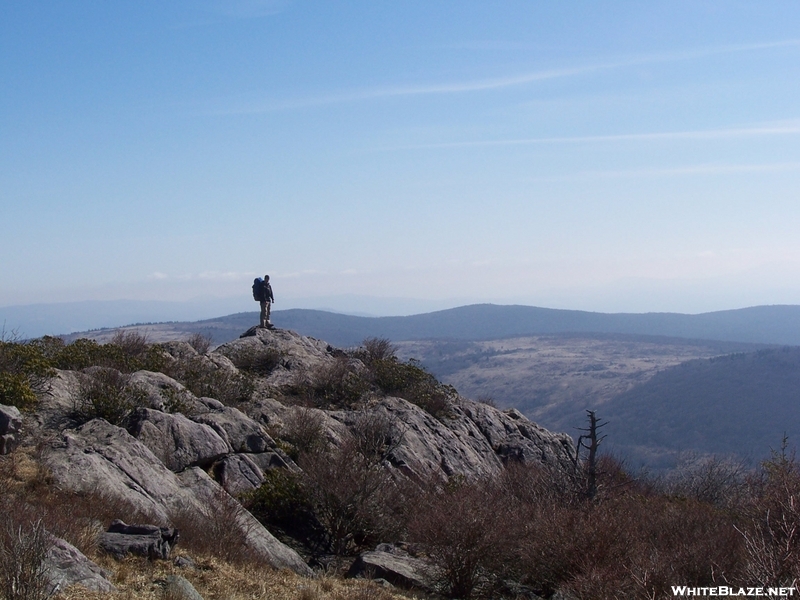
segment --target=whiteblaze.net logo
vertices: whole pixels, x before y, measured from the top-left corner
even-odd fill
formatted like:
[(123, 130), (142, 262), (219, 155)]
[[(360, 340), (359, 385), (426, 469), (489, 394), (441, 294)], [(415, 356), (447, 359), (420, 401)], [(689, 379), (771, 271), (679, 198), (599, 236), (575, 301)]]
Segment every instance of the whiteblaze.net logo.
[(797, 587), (732, 587), (728, 586), (706, 587), (672, 586), (672, 590), (673, 596), (680, 597), (792, 597), (796, 595), (797, 591)]

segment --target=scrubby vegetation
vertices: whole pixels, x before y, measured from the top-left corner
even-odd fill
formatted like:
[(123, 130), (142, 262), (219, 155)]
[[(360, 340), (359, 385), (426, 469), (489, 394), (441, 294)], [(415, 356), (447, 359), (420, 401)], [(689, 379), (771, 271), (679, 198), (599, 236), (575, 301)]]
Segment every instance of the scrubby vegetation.
[[(360, 552), (382, 543), (401, 545), (412, 556), (427, 561), (431, 592), (450, 598), (550, 598), (556, 593), (579, 600), (671, 598), (671, 586), (793, 586), (800, 576), (800, 466), (786, 440), (757, 470), (711, 457), (695, 457), (669, 476), (654, 478), (629, 473), (621, 462), (607, 455), (574, 462), (574, 470), (509, 458), (498, 475), (409, 477), (393, 462), (393, 454), (410, 431), (391, 413), (366, 410), (386, 395), (404, 398), (437, 418), (423, 417), (438, 427), (455, 418), (464, 403), (453, 388), (442, 384), (416, 362), (400, 360), (388, 340), (369, 339), (359, 348), (326, 356), (326, 363), (287, 388), (282, 420), (268, 430), (291, 467), (266, 469), (261, 486), (235, 499), (220, 488), (203, 515), (176, 506), (168, 514), (169, 524), (181, 530), (180, 548), (203, 565), (191, 577), (210, 597), (255, 598), (277, 597), (382, 600), (397, 596), (370, 583), (355, 587), (333, 578), (279, 586), (277, 575), (254, 571), (241, 529), (232, 527), (241, 505), (318, 568), (336, 574)], [(97, 418), (121, 424), (131, 409), (148, 404), (147, 392), (133, 382), (135, 370), (160, 371), (187, 387), (164, 392), (167, 411), (187, 411), (193, 394), (244, 407), (286, 357), (270, 347), (243, 347), (226, 357), (212, 356), (202, 338), (188, 345), (150, 344), (142, 336), (122, 332), (106, 345), (81, 340), (68, 344), (55, 337), (31, 341), (4, 340), (0, 344), (0, 401), (31, 412), (59, 369), (71, 369), (80, 383), (72, 416), (79, 424)], [(50, 591), (36, 587), (53, 533), (102, 563), (96, 547), (96, 534), (122, 513), (132, 520), (153, 521), (154, 517), (103, 496), (69, 493), (51, 485), (51, 475), (41, 465), (42, 440), (29, 439), (11, 455), (0, 457), (0, 510), (5, 517), (0, 533), (0, 598), (7, 600), (46, 598)], [(114, 565), (115, 583), (132, 598), (153, 597), (136, 572), (171, 573), (171, 565), (131, 561)]]
[(396, 350), (388, 340), (379, 338), (368, 338), (361, 347), (347, 352), (339, 352), (332, 364), (322, 366), (313, 371), (307, 380), (297, 385), (293, 391), (295, 396), (301, 403), (320, 408), (339, 407), (356, 408), (367, 394), (389, 395), (405, 399), (438, 418), (447, 418), (451, 404), (457, 398), (457, 391), (451, 386), (441, 383), (416, 360), (403, 361), (397, 357)]

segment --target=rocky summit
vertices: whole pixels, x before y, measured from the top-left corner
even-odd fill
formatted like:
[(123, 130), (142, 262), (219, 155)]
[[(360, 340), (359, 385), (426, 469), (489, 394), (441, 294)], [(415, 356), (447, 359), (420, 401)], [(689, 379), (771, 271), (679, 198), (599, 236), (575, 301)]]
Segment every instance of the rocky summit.
[[(94, 543), (100, 552), (120, 560), (129, 554), (167, 561), (173, 549), (209, 534), (236, 541), (237, 558), (310, 577), (326, 556), (352, 556), (350, 574), (365, 572), (364, 565), (390, 555), (403, 564), (398, 574), (382, 563), (383, 578), (422, 588), (424, 558), (412, 558), (404, 551), (385, 551), (397, 542), (389, 528), (367, 523), (382, 518), (375, 499), (366, 495), (388, 485), (394, 492), (497, 477), (509, 463), (538, 465), (549, 471), (570, 472), (577, 465), (572, 438), (547, 431), (514, 410), (503, 410), (464, 398), (413, 363), (399, 361), (386, 341), (372, 340), (366, 347), (346, 352), (289, 330), (252, 328), (240, 338), (209, 351), (188, 342), (170, 342), (128, 352), (134, 357), (112, 357), (98, 345), (90, 348), (100, 359), (89, 365), (67, 354), (74, 345), (55, 346), (60, 358), (34, 408), (21, 412), (14, 407), (0, 406), (4, 454), (14, 451), (19, 444), (36, 444), (38, 460), (50, 484), (68, 497), (101, 504), (110, 522)], [(314, 504), (315, 492), (306, 477), (343, 462), (349, 474), (358, 465), (361, 485), (347, 504)], [(93, 577), (88, 587), (98, 590), (113, 589), (105, 571), (74, 550)], [(331, 489), (350, 476), (327, 470)], [(359, 501), (369, 516), (357, 515)], [(418, 573), (408, 573), (410, 563), (416, 565)], [(61, 539), (55, 549), (71, 546)]]

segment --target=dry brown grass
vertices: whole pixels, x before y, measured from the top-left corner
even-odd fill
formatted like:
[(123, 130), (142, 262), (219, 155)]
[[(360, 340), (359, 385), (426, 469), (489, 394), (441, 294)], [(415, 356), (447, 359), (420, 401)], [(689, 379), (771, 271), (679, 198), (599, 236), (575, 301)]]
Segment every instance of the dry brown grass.
[(106, 558), (99, 559), (103, 567), (113, 572), (112, 582), (119, 589), (117, 594), (90, 592), (76, 585), (56, 597), (63, 600), (164, 600), (163, 587), (158, 583), (171, 574), (181, 575), (190, 581), (205, 600), (404, 600), (418, 597), (384, 589), (373, 582), (364, 580), (344, 580), (327, 577), (311, 579), (301, 577), (290, 571), (278, 571), (268, 568), (250, 565), (236, 566), (210, 558), (195, 557), (198, 569), (181, 569), (166, 561), (152, 562), (142, 558), (131, 558), (119, 562)]
[[(119, 589), (117, 593), (91, 592), (80, 586), (74, 586), (58, 594), (56, 598), (66, 600), (165, 600), (162, 582), (169, 574), (178, 574), (189, 580), (205, 600), (258, 600), (275, 599), (298, 600), (398, 600), (415, 597), (385, 590), (373, 582), (362, 580), (345, 580), (324, 576), (315, 579), (303, 578), (290, 571), (277, 571), (269, 567), (245, 562), (227, 562), (219, 558), (219, 548), (208, 548), (208, 552), (179, 545), (175, 554), (191, 557), (197, 565), (196, 569), (177, 568), (171, 561), (151, 561), (133, 556), (120, 562), (99, 553), (95, 543), (97, 533), (122, 511), (131, 510), (101, 499), (67, 494), (56, 490), (50, 483), (49, 473), (38, 463), (38, 453), (36, 447), (21, 447), (10, 455), (0, 457), (0, 505), (27, 507), (33, 518), (41, 518), (49, 530), (74, 544), (90, 558), (112, 573), (111, 582)], [(210, 532), (224, 542), (220, 529)], [(192, 532), (190, 527), (186, 532), (187, 542)], [(230, 558), (242, 559), (237, 555)]]

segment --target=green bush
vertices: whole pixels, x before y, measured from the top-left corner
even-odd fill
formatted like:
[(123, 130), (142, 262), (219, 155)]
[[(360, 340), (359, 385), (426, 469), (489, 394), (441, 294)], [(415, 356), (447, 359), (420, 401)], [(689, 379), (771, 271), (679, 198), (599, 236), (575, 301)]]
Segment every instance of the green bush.
[(187, 360), (179, 361), (165, 369), (166, 374), (172, 377), (181, 383), (193, 394), (198, 397), (211, 397), (225, 404), (233, 404), (249, 401), (255, 389), (255, 385), (251, 377), (246, 374), (226, 370), (218, 367), (202, 357), (198, 356)]
[(130, 411), (137, 407), (146, 405), (147, 395), (142, 389), (130, 383), (130, 376), (110, 368), (99, 368), (91, 373), (82, 385), (74, 406), (73, 416), (79, 423), (84, 423), (96, 418), (101, 418), (113, 424), (118, 425)]
[(350, 407), (358, 403), (370, 388), (369, 382), (357, 369), (357, 364), (344, 356), (339, 356), (332, 363), (320, 366), (313, 371), (309, 381), (298, 386), (293, 390), (294, 394), (305, 398), (314, 406), (319, 408), (340, 407)]
[(369, 366), (375, 383), (382, 392), (403, 398), (415, 404), (437, 418), (443, 418), (449, 414), (451, 401), (457, 394), (456, 390), (451, 386), (440, 383), (432, 374), (428, 372), (415, 360), (402, 362), (393, 356), (372, 361)]
[(144, 369), (154, 371), (161, 371), (166, 365), (164, 353), (160, 346), (147, 344), (145, 337), (133, 332), (116, 332), (111, 342), (105, 344), (86, 338), (80, 338), (67, 345), (61, 338), (46, 336), (29, 343), (50, 366), (60, 369), (71, 370), (80, 370), (95, 366), (113, 368), (125, 373), (129, 373)]
[(287, 469), (269, 469), (264, 473), (265, 477), (260, 487), (246, 494), (242, 499), (245, 507), (255, 516), (264, 523), (279, 525), (294, 525), (307, 517), (310, 508), (307, 499), (301, 476)]
[(21, 410), (27, 410), (33, 408), (37, 401), (37, 397), (31, 387), (28, 377), (23, 373), (0, 372), (0, 404), (15, 406)]
[(38, 394), (46, 393), (49, 389), (49, 379), (54, 376), (55, 372), (46, 357), (34, 343), (22, 343), (11, 341), (0, 341), (0, 402), (7, 405), (12, 405), (24, 410), (31, 409), (36, 403)]

